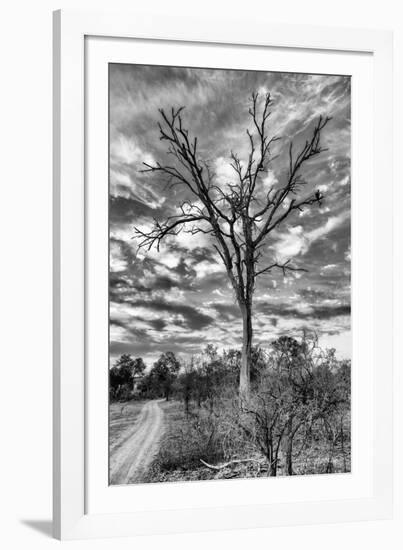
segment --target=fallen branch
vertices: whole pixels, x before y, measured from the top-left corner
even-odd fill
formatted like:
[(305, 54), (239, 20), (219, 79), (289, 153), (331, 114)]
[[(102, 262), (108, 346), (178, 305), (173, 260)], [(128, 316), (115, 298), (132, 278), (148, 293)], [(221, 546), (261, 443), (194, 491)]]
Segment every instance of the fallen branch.
[(209, 464), (203, 460), (199, 459), (201, 463), (207, 467), (207, 468), (218, 471), (225, 468), (233, 465), (236, 464), (248, 462), (254, 462), (259, 464), (260, 466), (260, 461), (256, 459), (251, 458), (248, 458), (244, 459), (238, 459), (230, 461), (220, 465), (213, 465)]

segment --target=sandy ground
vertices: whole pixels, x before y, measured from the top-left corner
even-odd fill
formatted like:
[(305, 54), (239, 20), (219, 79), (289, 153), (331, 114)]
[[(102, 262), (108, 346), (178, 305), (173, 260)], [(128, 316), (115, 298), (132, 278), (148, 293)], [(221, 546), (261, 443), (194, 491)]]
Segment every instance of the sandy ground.
[[(158, 400), (146, 402), (133, 425), (125, 418), (121, 418), (125, 428), (120, 431), (119, 438), (112, 443), (110, 450), (110, 482), (112, 485), (127, 484), (141, 482), (158, 449), (160, 439), (164, 430), (163, 421), (163, 413)], [(112, 423), (118, 423), (119, 419), (114, 419)]]

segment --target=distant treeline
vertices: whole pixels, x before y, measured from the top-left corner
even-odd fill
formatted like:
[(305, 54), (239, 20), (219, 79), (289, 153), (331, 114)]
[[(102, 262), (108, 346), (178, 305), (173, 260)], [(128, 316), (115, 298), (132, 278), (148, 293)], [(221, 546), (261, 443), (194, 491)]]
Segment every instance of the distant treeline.
[[(215, 346), (208, 344), (199, 355), (193, 356), (186, 361), (180, 361), (172, 351), (163, 352), (149, 371), (142, 358), (133, 358), (128, 354), (122, 354), (110, 369), (110, 383), (109, 388), (111, 400), (125, 401), (131, 399), (164, 398), (168, 400), (173, 397), (183, 400), (188, 405), (192, 400), (199, 406), (204, 402), (213, 400), (216, 394), (232, 393), (233, 387), (238, 385), (241, 356), (241, 351), (237, 349), (225, 350), (220, 354)], [(323, 376), (334, 377), (337, 384), (349, 393), (350, 389), (350, 360), (337, 360), (334, 349), (323, 350), (318, 347), (315, 339), (304, 337), (300, 342), (294, 338), (283, 336), (273, 342), (268, 350), (254, 346), (252, 353), (251, 378), (253, 390), (260, 386), (263, 377), (270, 375), (278, 381), (287, 381), (294, 385), (304, 382), (304, 386), (313, 382), (314, 377)]]

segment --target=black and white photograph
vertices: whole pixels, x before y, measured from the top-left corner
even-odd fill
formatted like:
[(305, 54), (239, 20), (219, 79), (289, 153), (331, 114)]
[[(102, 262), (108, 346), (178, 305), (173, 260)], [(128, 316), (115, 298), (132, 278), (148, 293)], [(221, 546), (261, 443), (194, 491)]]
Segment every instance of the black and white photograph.
[(109, 68), (109, 484), (114, 485), (350, 473), (351, 467), (351, 294), (351, 80), (348, 76), (110, 63)]
[(337, 5), (315, 0), (279, 2), (225, 0), (140, 2), (96, 0), (15, 0), (2, 10), (2, 182), (2, 313), (2, 486), (0, 546), (7, 550), (53, 550), (70, 541), (75, 550), (140, 550), (301, 550), (403, 550), (403, 368), (403, 189), (400, 164), (403, 148), (403, 21), (400, 3), (390, 0), (370, 6), (363, 0), (340, 0)]

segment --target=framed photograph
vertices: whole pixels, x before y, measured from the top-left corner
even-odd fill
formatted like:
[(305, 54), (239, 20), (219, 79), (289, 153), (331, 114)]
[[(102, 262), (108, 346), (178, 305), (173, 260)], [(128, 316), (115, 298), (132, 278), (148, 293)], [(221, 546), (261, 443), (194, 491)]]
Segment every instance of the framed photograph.
[(392, 36), (389, 32), (279, 25), (258, 21), (152, 17), (136, 14), (58, 12), (54, 14), (54, 532), (61, 539), (193, 531), (388, 518), (392, 512), (392, 271), (392, 212), (391, 123)]

